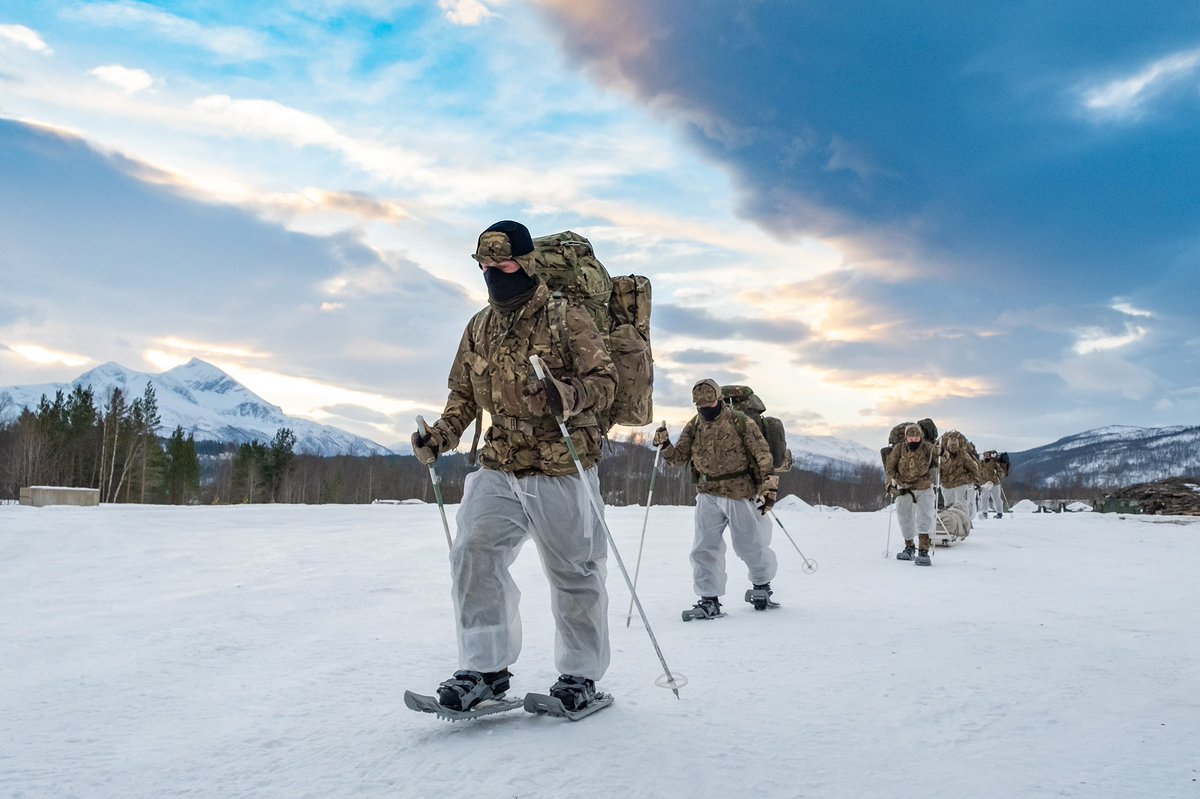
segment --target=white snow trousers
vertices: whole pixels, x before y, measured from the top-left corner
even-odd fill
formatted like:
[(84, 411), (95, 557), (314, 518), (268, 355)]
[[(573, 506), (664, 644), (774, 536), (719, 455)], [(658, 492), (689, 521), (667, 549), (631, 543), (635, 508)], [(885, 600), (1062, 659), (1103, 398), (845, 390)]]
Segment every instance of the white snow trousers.
[(726, 545), (722, 534), (728, 526), (735, 554), (746, 564), (750, 581), (754, 584), (763, 584), (771, 581), (777, 573), (777, 557), (770, 547), (772, 529), (770, 518), (759, 513), (754, 501), (747, 499), (732, 499), (698, 492), (694, 518), (695, 536), (690, 558), (693, 570), (694, 590), (698, 596), (721, 596), (725, 594), (727, 579), (725, 564)]
[[(578, 475), (552, 476), (537, 474), (518, 478), (507, 472), (483, 468), (466, 476), (463, 500), (456, 517), (457, 535), (450, 552), (453, 598), (457, 615), (460, 669), (492, 673), (515, 663), (523, 644), (519, 609), (520, 593), (509, 571), (526, 539), (533, 538), (551, 589), (551, 609), (555, 624), (555, 665), (560, 673), (600, 680), (610, 662), (606, 585), (607, 540), (602, 523), (591, 506), (585, 485)], [(599, 496), (598, 470), (593, 467), (585, 472), (586, 485)]]
[(962, 502), (967, 507), (969, 519), (974, 519), (975, 515), (975, 489), (973, 485), (969, 483), (964, 485), (953, 488), (941, 488), (945, 506), (949, 507), (956, 502)]
[(899, 495), (896, 499), (896, 512), (902, 534), (906, 541), (912, 541), (920, 533), (931, 534), (934, 529), (935, 499), (933, 488), (921, 490), (914, 490), (911, 495), (907, 493)]
[(1003, 501), (1000, 483), (994, 483), (990, 489), (986, 487), (981, 488), (980, 499), (980, 512), (985, 513), (989, 511), (989, 499), (992, 506), (991, 510), (1002, 512), (1004, 511)]

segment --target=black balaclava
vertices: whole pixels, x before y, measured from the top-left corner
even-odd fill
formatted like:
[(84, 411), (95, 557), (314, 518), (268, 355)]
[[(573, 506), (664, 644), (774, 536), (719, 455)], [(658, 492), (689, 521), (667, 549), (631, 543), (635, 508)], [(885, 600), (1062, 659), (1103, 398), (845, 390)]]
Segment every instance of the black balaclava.
[(537, 277), (529, 272), (527, 262), (535, 247), (528, 229), (521, 223), (510, 220), (502, 220), (490, 226), (479, 236), (476, 253), (472, 257), (485, 264), (495, 260), (510, 258), (519, 262), (522, 268), (509, 275), (497, 268), (484, 268), (484, 277), (488, 290), (491, 304), (499, 310), (509, 312), (519, 308), (531, 297), (539, 282)]
[(922, 442), (918, 441), (919, 442), (906, 442), (907, 446), (910, 451), (915, 451), (921, 446)]
[(719, 402), (717, 405), (711, 406), (698, 407), (697, 410), (698, 414), (706, 421), (710, 422), (716, 419), (720, 414), (722, 410), (722, 406)]
[(508, 275), (497, 268), (486, 268), (484, 272), (484, 277), (487, 287), (491, 304), (501, 310), (510, 311), (524, 304), (533, 293), (539, 282), (537, 278), (526, 273), (522, 268)]

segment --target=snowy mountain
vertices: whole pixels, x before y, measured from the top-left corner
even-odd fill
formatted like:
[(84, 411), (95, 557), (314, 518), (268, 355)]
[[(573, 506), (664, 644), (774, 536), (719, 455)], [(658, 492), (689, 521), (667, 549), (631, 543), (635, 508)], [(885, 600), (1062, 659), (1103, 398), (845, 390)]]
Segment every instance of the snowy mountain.
[(1144, 428), (1128, 426), (1107, 426), (1066, 437), (1047, 445), (1010, 455), (1012, 466), (1010, 480), (1046, 488), (1081, 486), (1091, 488), (1107, 488), (1200, 474), (1200, 426), (1182, 426), (1158, 428)]
[(43, 395), (53, 399), (56, 391), (68, 393), (77, 385), (93, 387), (97, 407), (101, 407), (112, 388), (120, 387), (130, 401), (141, 396), (148, 381), (155, 390), (161, 419), (160, 434), (166, 436), (179, 426), (199, 440), (239, 443), (255, 441), (269, 442), (279, 428), (286, 427), (296, 434), (295, 452), (322, 456), (392, 454), (386, 448), (374, 442), (331, 426), (288, 416), (278, 406), (268, 403), (215, 366), (194, 358), (190, 362), (157, 375), (140, 372), (109, 362), (86, 372), (69, 383), (0, 388), (0, 420), (13, 420), (24, 407), (35, 408)]
[(854, 442), (827, 435), (816, 436), (808, 435), (789, 435), (787, 439), (788, 445), (792, 452), (795, 467), (815, 472), (842, 474), (849, 475), (864, 466), (868, 466), (882, 470), (882, 465), (878, 451)]

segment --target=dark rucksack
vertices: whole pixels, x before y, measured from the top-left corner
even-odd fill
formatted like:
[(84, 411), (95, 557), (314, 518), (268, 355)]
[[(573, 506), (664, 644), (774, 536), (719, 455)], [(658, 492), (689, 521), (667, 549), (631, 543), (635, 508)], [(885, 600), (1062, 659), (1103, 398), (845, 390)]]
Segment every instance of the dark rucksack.
[(921, 428), (924, 440), (934, 444), (938, 438), (938, 429), (932, 419), (926, 418), (916, 422), (903, 422), (896, 425), (890, 431), (887, 446), (881, 449), (881, 458), (885, 466), (888, 457), (895, 446), (905, 440), (904, 430), (908, 425), (916, 424)]
[(608, 412), (605, 431), (610, 424), (641, 426), (653, 422), (653, 359), (650, 342), (651, 284), (647, 277), (635, 275), (612, 277), (596, 257), (591, 244), (585, 237), (570, 231), (534, 238), (535, 252), (534, 270), (554, 294), (552, 319), (562, 320), (551, 328), (566, 358), (569, 354), (565, 340), (566, 302), (581, 305), (593, 318), (617, 370), (618, 384), (613, 403)]
[(749, 386), (741, 385), (726, 385), (721, 387), (722, 401), (754, 421), (769, 444), (772, 456), (774, 473), (781, 473), (791, 470), (793, 463), (792, 454), (787, 446), (785, 430), (782, 421), (778, 418), (765, 415), (766, 410), (765, 405)]

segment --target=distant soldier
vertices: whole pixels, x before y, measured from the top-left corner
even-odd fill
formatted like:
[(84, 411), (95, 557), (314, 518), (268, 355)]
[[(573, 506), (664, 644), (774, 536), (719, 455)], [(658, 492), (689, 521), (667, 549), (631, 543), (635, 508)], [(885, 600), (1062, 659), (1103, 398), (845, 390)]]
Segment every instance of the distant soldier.
[(967, 507), (969, 518), (974, 518), (974, 500), (975, 486), (980, 483), (980, 465), (974, 453), (974, 447), (960, 431), (952, 430), (942, 434), (939, 454), (941, 487), (945, 507), (949, 507), (958, 501)]
[[(441, 417), (424, 436), (412, 434), (414, 453), (423, 463), (432, 464), (440, 453), (453, 449), (480, 409), (490, 412), (491, 421), (480, 456), (482, 468), (467, 475), (450, 558), (460, 669), (439, 686), (439, 703), (454, 710), (468, 710), (481, 701), (502, 697), (510, 685), (509, 667), (520, 654), (522, 639), (518, 606), (520, 593), (509, 571), (526, 539), (534, 539), (551, 589), (556, 665), (562, 675), (549, 691), (570, 711), (584, 708), (596, 697), (595, 684), (609, 667), (610, 651), (607, 621), (606, 534), (588, 499), (589, 490), (598, 496), (602, 432), (598, 419), (613, 402), (617, 383), (616, 370), (594, 322), (586, 311), (569, 305), (563, 332), (571, 356), (565, 359), (552, 328), (549, 289), (533, 272), (534, 244), (524, 224), (502, 220), (481, 233), (474, 256), (489, 292), (489, 305), (468, 322), (448, 377), (449, 395)], [(563, 418), (585, 471), (579, 474), (554, 417)], [(538, 354), (551, 374), (538, 381), (529, 360)]]
[(1007, 452), (1002, 454), (993, 449), (984, 453), (980, 471), (980, 475), (982, 482), (980, 492), (980, 516), (987, 519), (989, 507), (995, 510), (997, 518), (1002, 518), (1005, 510), (1001, 482), (1008, 475), (1009, 467)]
[(694, 519), (695, 538), (690, 556), (695, 592), (700, 598), (693, 608), (683, 612), (683, 620), (716, 618), (723, 615), (719, 598), (725, 594), (727, 579), (723, 533), (728, 526), (735, 554), (746, 564), (752, 587), (745, 596), (758, 610), (772, 605), (770, 582), (777, 572), (777, 558), (770, 546), (773, 528), (766, 515), (777, 499), (778, 477), (772, 473), (774, 463), (768, 442), (753, 419), (721, 402), (721, 390), (718, 382), (706, 378), (692, 388), (692, 398), (698, 412), (684, 428), (676, 444), (672, 446), (666, 426), (657, 429), (652, 443), (662, 449), (663, 457), (672, 465), (690, 464), (698, 486)]
[(895, 499), (897, 516), (905, 542), (905, 549), (897, 554), (897, 559), (914, 561), (916, 565), (931, 566), (931, 534), (934, 528), (936, 504), (933, 489), (933, 471), (937, 466), (936, 458), (937, 450), (932, 441), (926, 439), (920, 425), (910, 424), (904, 428), (904, 441), (893, 447), (886, 457), (885, 464), (888, 491)]

